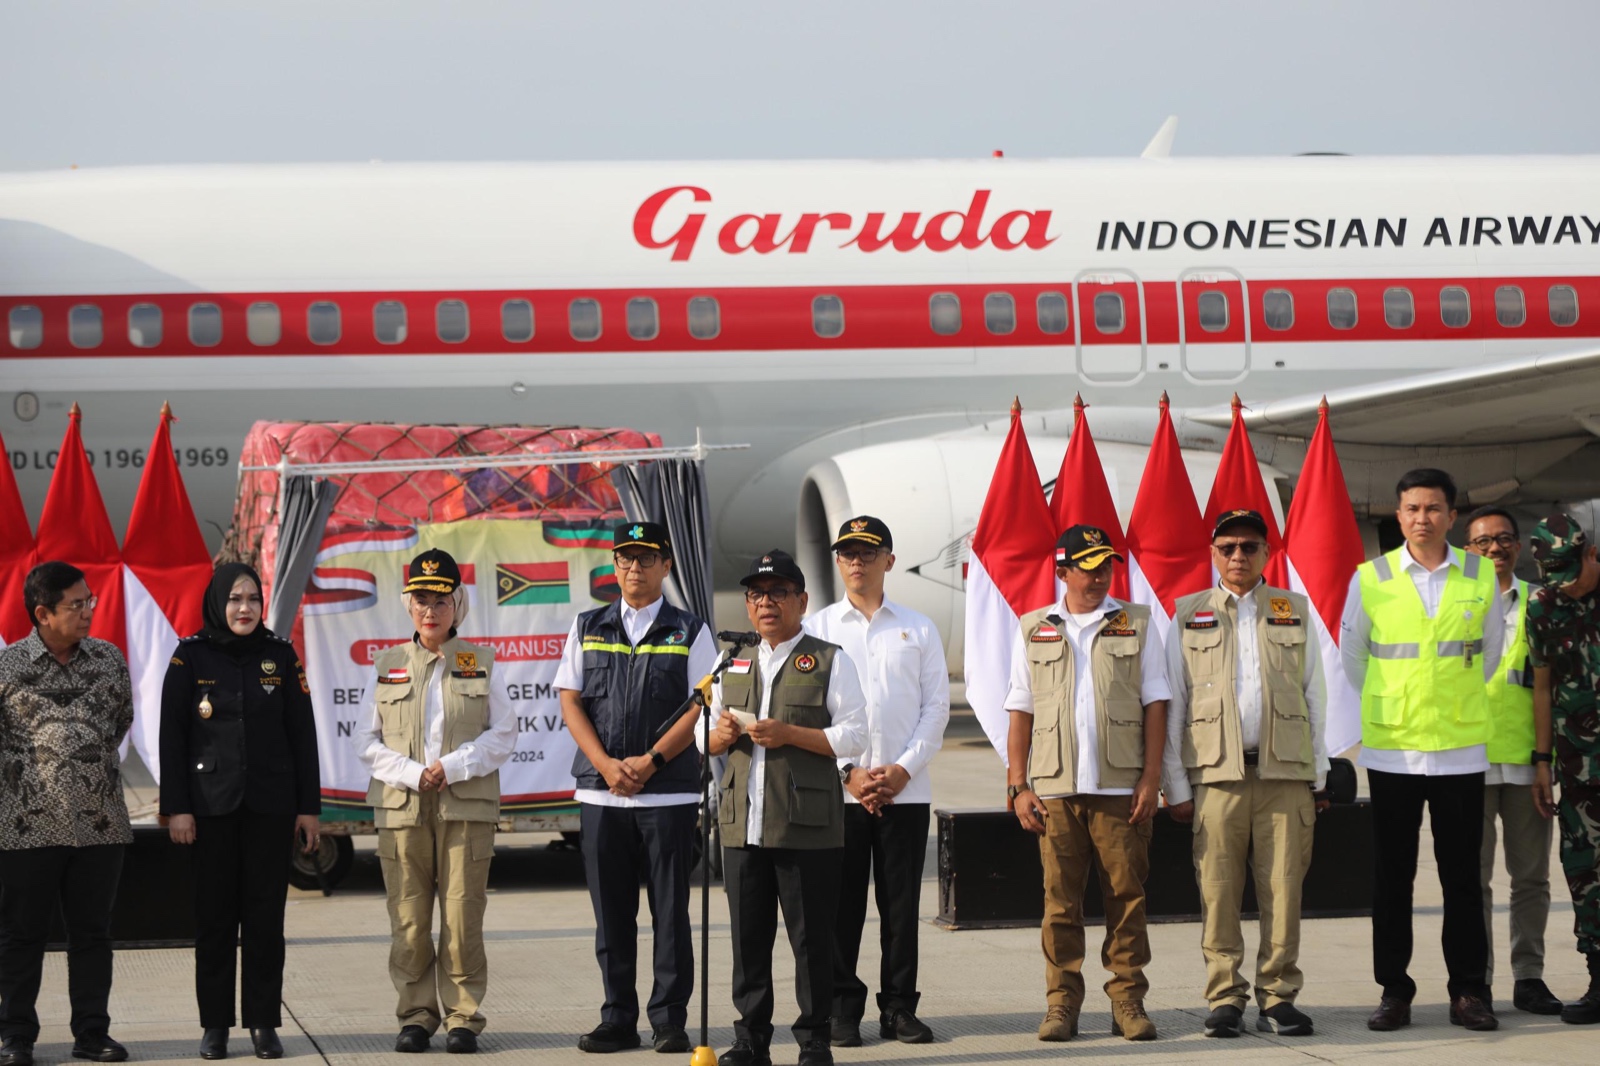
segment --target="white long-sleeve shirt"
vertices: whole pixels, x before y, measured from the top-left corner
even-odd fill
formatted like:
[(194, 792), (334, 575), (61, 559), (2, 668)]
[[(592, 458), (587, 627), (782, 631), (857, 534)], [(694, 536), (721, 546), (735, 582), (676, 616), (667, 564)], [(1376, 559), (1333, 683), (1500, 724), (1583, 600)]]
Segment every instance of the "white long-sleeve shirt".
[(449, 673), (436, 653), (427, 666), (424, 683), (424, 762), (418, 762), (384, 745), (376, 695), (378, 685), (375, 669), (353, 735), (360, 760), (371, 776), (391, 786), (418, 791), (422, 772), (436, 760), (440, 762), (449, 785), (494, 773), (504, 765), (517, 745), (516, 719), (507, 691), (493, 683), (492, 668), (489, 689), (490, 727), (473, 740), (457, 747), (453, 752), (441, 754), (443, 718), (442, 678)]
[[(1253, 590), (1242, 597), (1226, 589), (1236, 608), (1234, 694), (1240, 720), (1243, 751), (1259, 749), (1263, 708), (1259, 642), (1256, 633), (1258, 611)], [(1308, 708), (1315, 772), (1315, 788), (1323, 789), (1330, 764), (1325, 742), (1326, 696), (1321, 657), (1314, 638), (1305, 645), (1302, 691)], [(1175, 635), (1166, 648), (1168, 678), (1172, 694), (1168, 711), (1167, 752), (1179, 752), (1178, 762), (1181, 767), (1181, 738), (1188, 721), (1188, 691), (1185, 683), (1181, 636)], [(1164, 779), (1164, 790), (1169, 805), (1185, 802), (1193, 797), (1186, 770)]]
[[(1357, 761), (1361, 766), (1383, 772), (1439, 776), (1485, 772), (1488, 765), (1485, 743), (1459, 748), (1428, 752), (1394, 749), (1375, 749), (1364, 745)], [(1363, 690), (1370, 650), (1371, 621), (1362, 604), (1359, 571), (1351, 578), (1341, 622), (1340, 658), (1347, 677), (1358, 693)], [(1413, 557), (1408, 543), (1401, 553), (1402, 566), (1415, 585), (1429, 618), (1436, 615), (1450, 569), (1463, 567), (1464, 553), (1453, 547), (1447, 549), (1446, 563), (1431, 571)], [(1504, 651), (1504, 614), (1492, 609), (1484, 617), (1482, 665), (1486, 682), (1493, 677)]]
[[(865, 747), (867, 731), (866, 703), (857, 672), (847, 653), (841, 650), (835, 654), (825, 700), (831, 723), (823, 732), (834, 752), (858, 751)], [(766, 748), (754, 745), (747, 785), (746, 846), (761, 846), (764, 814)], [(773, 647), (764, 641), (758, 647), (755, 667), (760, 671), (762, 696), (757, 713), (758, 720), (769, 718), (773, 680), (804, 633), (803, 629), (792, 638)], [(721, 680), (713, 685), (712, 719), (719, 718), (725, 707)], [(704, 745), (704, 733), (696, 729), (696, 746)]]
[[(931, 803), (932, 793), (928, 765), (941, 746), (949, 715), (949, 677), (940, 633), (929, 618), (885, 598), (870, 620), (846, 598), (805, 619), (805, 629), (819, 638), (841, 646), (855, 667), (866, 700), (868, 725), (866, 746), (852, 753), (836, 749), (839, 768), (852, 763), (867, 768), (898, 764), (911, 778), (894, 800), (898, 803)], [(846, 790), (846, 803), (860, 803)]]

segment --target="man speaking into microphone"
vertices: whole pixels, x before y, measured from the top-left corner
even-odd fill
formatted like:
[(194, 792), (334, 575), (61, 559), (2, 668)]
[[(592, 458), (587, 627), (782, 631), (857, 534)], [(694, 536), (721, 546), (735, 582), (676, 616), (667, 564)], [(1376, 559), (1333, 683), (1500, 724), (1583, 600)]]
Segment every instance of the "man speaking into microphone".
[(661, 589), (672, 568), (672, 550), (665, 527), (651, 522), (634, 522), (616, 528), (613, 555), (621, 600), (580, 615), (571, 628), (555, 680), (565, 724), (579, 747), (572, 768), (580, 806), (581, 850), (596, 923), (596, 954), (605, 991), (600, 1024), (577, 1042), (584, 1052), (605, 1053), (640, 1047), (636, 982), (637, 920), (641, 874), (649, 879), (654, 946), (654, 982), (647, 1009), (655, 1052), (676, 1053), (691, 1050), (685, 1027), (694, 974), (689, 898), (700, 776), (693, 735), (698, 715), (673, 716), (715, 664), (716, 650), (705, 621), (665, 603)]

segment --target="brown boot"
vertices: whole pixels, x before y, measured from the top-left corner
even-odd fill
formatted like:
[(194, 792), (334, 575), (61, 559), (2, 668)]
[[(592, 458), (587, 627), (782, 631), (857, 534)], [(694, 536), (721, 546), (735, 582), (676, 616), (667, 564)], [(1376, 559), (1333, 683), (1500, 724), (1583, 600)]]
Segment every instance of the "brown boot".
[(1059, 1042), (1069, 1040), (1077, 1035), (1077, 1010), (1064, 1005), (1051, 1005), (1048, 1009), (1038, 1029), (1037, 1038), (1041, 1041)]
[(1141, 1001), (1133, 1000), (1117, 1000), (1112, 1003), (1112, 1018), (1111, 1033), (1132, 1041), (1155, 1040), (1158, 1034), (1155, 1026), (1146, 1013)]

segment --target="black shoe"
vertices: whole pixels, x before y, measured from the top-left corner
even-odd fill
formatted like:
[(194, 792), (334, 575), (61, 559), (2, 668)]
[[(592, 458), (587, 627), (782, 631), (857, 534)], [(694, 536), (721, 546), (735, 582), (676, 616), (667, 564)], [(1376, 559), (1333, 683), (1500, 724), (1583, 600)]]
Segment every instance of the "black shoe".
[(884, 1039), (895, 1039), (902, 1043), (911, 1044), (923, 1044), (932, 1042), (933, 1034), (930, 1028), (915, 1017), (911, 1011), (902, 1007), (880, 1013), (880, 1037)]
[(1472, 1031), (1492, 1031), (1498, 1028), (1498, 1021), (1489, 1002), (1480, 997), (1472, 995), (1462, 995), (1452, 999), (1449, 1011), (1449, 1020), (1452, 1025), (1458, 1025)]
[(0, 1042), (0, 1066), (33, 1066), (33, 1043), (17, 1037), (12, 1037)]
[(691, 1051), (691, 1044), (683, 1026), (669, 1025), (655, 1026), (652, 1031), (652, 1045), (655, 1052), (664, 1054), (673, 1053), (685, 1053)]
[(1544, 981), (1538, 978), (1516, 980), (1514, 985), (1513, 1005), (1515, 1009), (1539, 1015), (1560, 1015), (1563, 1006), (1562, 1001), (1555, 997)]
[(71, 1051), (72, 1057), (100, 1062), (120, 1062), (128, 1059), (128, 1053), (125, 1047), (105, 1034), (87, 1034), (76, 1039)]
[(862, 1039), (859, 1022), (840, 1018), (832, 1018), (830, 1022), (830, 1044), (835, 1047), (862, 1047)]
[(205, 1060), (218, 1060), (225, 1059), (228, 1055), (229, 1028), (221, 1027), (204, 1028), (199, 1048), (199, 1056)]
[(611, 1053), (627, 1049), (637, 1048), (642, 1045), (637, 1030), (619, 1023), (603, 1022), (593, 1030), (579, 1039), (578, 1046), (581, 1051), (592, 1053)]
[(1243, 1012), (1241, 1008), (1230, 1003), (1225, 1003), (1214, 1008), (1203, 1022), (1204, 1036), (1218, 1038), (1234, 1038), (1239, 1036), (1242, 1028)]
[(1368, 1017), (1367, 1026), (1370, 1031), (1394, 1031), (1411, 1024), (1411, 1011), (1409, 1002), (1392, 997), (1383, 996), (1376, 1010)]
[(423, 1027), (416, 1025), (407, 1025), (400, 1030), (395, 1043), (395, 1051), (402, 1053), (421, 1053), (427, 1051), (430, 1045), (430, 1035)]
[(1560, 1017), (1563, 1022), (1571, 1024), (1593, 1024), (1600, 1023), (1600, 952), (1587, 955), (1587, 965), (1590, 978), (1590, 983), (1586, 992), (1579, 1000), (1565, 1006), (1560, 1013)]
[(1308, 1036), (1313, 1034), (1313, 1024), (1312, 1019), (1289, 1002), (1279, 1002), (1272, 1007), (1259, 1010), (1256, 1025), (1258, 1031), (1275, 1033), (1281, 1036)]
[(277, 1059), (282, 1057), (284, 1053), (283, 1046), (274, 1027), (264, 1027), (250, 1030), (255, 1056), (260, 1059)]
[(833, 1066), (834, 1062), (829, 1041), (821, 1038), (815, 1038), (802, 1043), (797, 1066)]
[(736, 1039), (731, 1047), (718, 1058), (718, 1066), (772, 1066), (770, 1055), (766, 1047), (757, 1047), (748, 1039)]
[(446, 1052), (452, 1054), (475, 1054), (478, 1049), (477, 1034), (464, 1026), (448, 1029), (446, 1041)]

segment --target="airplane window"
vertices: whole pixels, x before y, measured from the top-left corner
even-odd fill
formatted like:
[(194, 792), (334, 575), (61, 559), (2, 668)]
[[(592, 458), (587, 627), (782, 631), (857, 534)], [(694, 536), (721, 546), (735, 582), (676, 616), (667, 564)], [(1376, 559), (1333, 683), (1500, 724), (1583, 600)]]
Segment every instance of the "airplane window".
[(1442, 324), (1451, 328), (1462, 328), (1468, 325), (1471, 317), (1470, 304), (1470, 296), (1465, 288), (1458, 286), (1447, 286), (1440, 291), (1440, 311)]
[(1096, 330), (1102, 334), (1116, 334), (1122, 332), (1125, 327), (1124, 303), (1119, 293), (1099, 293), (1094, 297), (1093, 306)]
[(1202, 329), (1209, 332), (1222, 332), (1228, 327), (1228, 304), (1226, 294), (1220, 291), (1211, 290), (1200, 293), (1197, 302), (1198, 317)]
[(1347, 288), (1337, 288), (1329, 291), (1327, 299), (1328, 324), (1334, 329), (1345, 330), (1354, 328), (1358, 319), (1356, 295), (1353, 291)]
[(692, 337), (703, 340), (715, 338), (720, 332), (720, 310), (718, 302), (714, 297), (692, 297), (688, 302), (688, 310), (689, 330)]
[(1043, 292), (1038, 295), (1036, 302), (1036, 312), (1038, 328), (1042, 333), (1056, 335), (1066, 332), (1069, 325), (1069, 309), (1065, 295), (1059, 292)]
[(844, 330), (844, 310), (841, 298), (831, 295), (822, 295), (814, 298), (812, 304), (813, 325), (815, 333), (821, 338), (835, 338), (841, 336)]
[(385, 300), (376, 302), (373, 309), (373, 327), (375, 339), (381, 344), (396, 344), (403, 343), (407, 336), (407, 316), (404, 302), (393, 300)]
[(307, 311), (307, 334), (312, 343), (320, 345), (332, 345), (339, 341), (342, 334), (341, 315), (339, 305), (330, 301), (316, 301), (309, 305)]
[(131, 306), (128, 313), (128, 334), (130, 342), (136, 347), (149, 348), (158, 346), (162, 339), (162, 312), (158, 306), (146, 302)]
[(253, 303), (248, 307), (246, 316), (247, 336), (251, 344), (257, 346), (271, 346), (277, 344), (281, 338), (281, 317), (279, 309), (275, 303), (263, 301)]
[(1016, 327), (1016, 312), (1014, 298), (1009, 293), (990, 293), (985, 296), (984, 305), (985, 326), (991, 334), (1002, 335), (1012, 334)]
[(507, 342), (519, 343), (531, 340), (535, 332), (535, 324), (533, 307), (529, 301), (521, 299), (510, 299), (503, 302), (501, 312), (503, 337)]
[(625, 314), (627, 333), (633, 339), (643, 341), (655, 339), (659, 332), (659, 321), (656, 301), (647, 297), (635, 297), (628, 300)]
[(208, 303), (191, 304), (188, 315), (188, 329), (190, 342), (196, 346), (208, 347), (218, 345), (222, 336), (222, 318), (220, 310), (216, 304)]
[(1408, 329), (1414, 324), (1414, 307), (1413, 294), (1406, 288), (1392, 287), (1385, 290), (1383, 297), (1384, 318), (1388, 326), (1395, 329)]
[(1526, 319), (1524, 295), (1520, 287), (1512, 286), (1498, 286), (1495, 293), (1495, 306), (1497, 322), (1504, 327), (1513, 328), (1522, 326)]
[(601, 335), (602, 325), (600, 306), (596, 300), (589, 298), (578, 298), (569, 303), (569, 331), (572, 338), (579, 341), (593, 341)]
[(1285, 289), (1270, 289), (1263, 294), (1263, 317), (1268, 330), (1283, 331), (1292, 328), (1294, 321), (1294, 306), (1293, 295)]
[(456, 299), (440, 300), (436, 306), (436, 335), (442, 343), (463, 343), (470, 335), (470, 322), (469, 311), (464, 301)]
[(21, 305), (11, 308), (8, 318), (10, 343), (15, 349), (24, 350), (36, 348), (42, 343), (42, 333), (43, 317), (39, 308), (31, 305)]
[(1578, 320), (1578, 297), (1574, 288), (1566, 285), (1557, 285), (1550, 287), (1548, 294), (1549, 311), (1551, 323), (1556, 326), (1567, 327), (1575, 325)]
[(961, 309), (958, 297), (950, 293), (935, 293), (930, 297), (929, 304), (930, 326), (937, 335), (952, 335), (958, 333), (961, 327)]
[(73, 346), (80, 348), (93, 348), (99, 346), (102, 340), (102, 320), (100, 308), (94, 305), (76, 305), (69, 310), (69, 338)]

